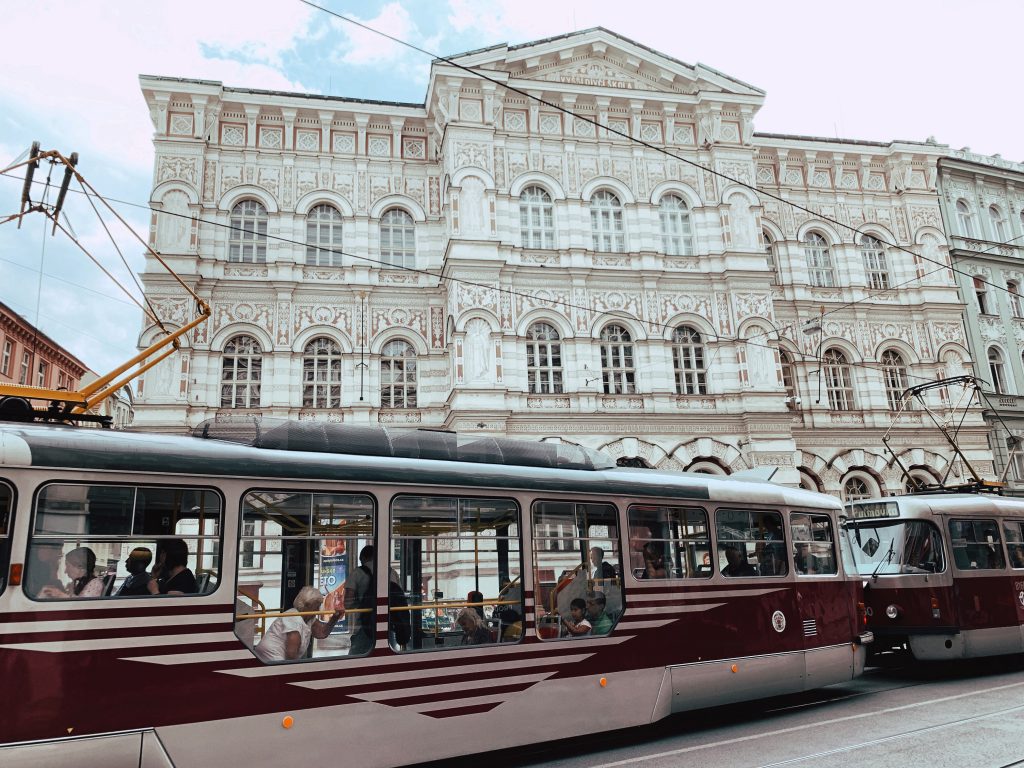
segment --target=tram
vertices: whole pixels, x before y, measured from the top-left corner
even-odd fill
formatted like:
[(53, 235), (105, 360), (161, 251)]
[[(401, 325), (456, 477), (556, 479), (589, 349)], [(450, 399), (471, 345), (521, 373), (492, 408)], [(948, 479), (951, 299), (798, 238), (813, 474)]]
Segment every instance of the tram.
[(838, 527), (843, 507), (831, 497), (754, 480), (616, 467), (606, 456), (575, 447), (453, 434), (302, 422), (201, 428), (192, 438), (35, 424), (0, 424), (0, 732), (0, 765), (104, 766), (281, 765), (296, 761), (369, 767), (401, 765), (647, 724), (672, 713), (848, 682), (862, 672), (870, 636), (863, 613), (862, 580)]
[(864, 579), (867, 622), (876, 639), (871, 651), (908, 650), (919, 660), (947, 660), (1024, 652), (1024, 500), (977, 494), (924, 494), (849, 503), (844, 528), (858, 570)]

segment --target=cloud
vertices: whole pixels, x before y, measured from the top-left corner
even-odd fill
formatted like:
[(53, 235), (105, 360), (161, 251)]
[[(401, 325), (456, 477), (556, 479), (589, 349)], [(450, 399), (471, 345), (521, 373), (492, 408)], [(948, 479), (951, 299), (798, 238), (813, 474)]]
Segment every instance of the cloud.
[[(400, 61), (408, 57), (412, 51), (407, 47), (386, 39), (380, 35), (336, 18), (332, 18), (332, 26), (343, 34), (345, 41), (336, 59), (337, 63), (358, 66), (379, 66)], [(408, 11), (397, 1), (384, 5), (376, 17), (365, 19), (353, 15), (349, 16), (373, 29), (404, 41), (413, 42), (417, 35), (414, 23)]]

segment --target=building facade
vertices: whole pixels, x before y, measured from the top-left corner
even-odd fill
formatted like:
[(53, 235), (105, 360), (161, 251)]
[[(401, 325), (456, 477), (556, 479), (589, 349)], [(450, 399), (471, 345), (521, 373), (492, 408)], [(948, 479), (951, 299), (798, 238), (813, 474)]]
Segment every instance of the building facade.
[[(724, 474), (765, 465), (779, 469), (776, 479), (851, 497), (903, 491), (905, 481), (880, 439), (892, 425), (891, 445), (923, 482), (963, 474), (918, 409), (903, 411), (899, 394), (907, 385), (971, 367), (960, 300), (949, 264), (936, 187), (939, 160), (948, 149), (933, 143), (880, 143), (760, 134), (753, 127), (766, 93), (703, 65), (688, 65), (601, 28), (517, 46), (497, 46), (454, 58), (462, 66), (483, 68), (493, 82), (444, 62), (434, 62), (424, 104), (375, 102), (230, 88), (214, 82), (143, 76), (140, 80), (156, 132), (151, 242), (214, 309), (179, 352), (146, 375), (136, 394), (137, 427), (179, 431), (211, 418), (226, 421), (274, 417), (432, 427), (575, 443), (607, 451), (626, 464)], [(145, 290), (167, 321), (183, 324), (193, 307), (155, 265), (146, 265)], [(993, 462), (979, 408), (963, 424), (961, 444), (977, 467), (991, 475)], [(941, 412), (950, 405), (949, 394), (937, 390), (928, 402)], [(139, 344), (150, 344), (158, 329), (146, 326)]]
[(0, 302), (0, 382), (45, 388), (74, 390), (88, 370), (87, 366), (16, 312)]
[(1020, 297), (1024, 280), (1024, 164), (958, 149), (940, 160), (940, 187), (942, 211), (964, 300), (969, 345), (975, 362), (975, 374), (985, 382), (984, 413), (990, 428), (990, 442), (996, 461), (996, 471), (1016, 493), (1024, 490), (1024, 397), (1019, 396), (1024, 392), (1024, 306)]

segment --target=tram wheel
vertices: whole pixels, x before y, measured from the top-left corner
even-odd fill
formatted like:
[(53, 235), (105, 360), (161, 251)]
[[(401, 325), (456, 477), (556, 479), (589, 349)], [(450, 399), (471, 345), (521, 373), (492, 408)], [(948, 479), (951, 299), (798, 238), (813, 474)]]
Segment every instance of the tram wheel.
[(0, 420), (25, 422), (33, 420), (34, 414), (33, 409), (30, 403), (27, 399), (16, 397), (5, 397), (0, 400)]

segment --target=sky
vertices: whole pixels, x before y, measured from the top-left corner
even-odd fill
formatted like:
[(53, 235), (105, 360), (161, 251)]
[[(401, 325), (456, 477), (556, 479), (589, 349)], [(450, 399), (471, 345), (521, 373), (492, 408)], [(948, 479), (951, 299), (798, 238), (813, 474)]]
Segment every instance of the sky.
[[(703, 63), (768, 92), (754, 123), (756, 131), (885, 141), (934, 139), (949, 146), (1024, 162), (1019, 53), (1024, 5), (1017, 0), (975, 2), (863, 0), (854, 4), (807, 2), (610, 2), (606, 0), (406, 0), (378, 1), (320, 0), (323, 6), (435, 53), (449, 55), (505, 42), (517, 44), (599, 25), (688, 63)], [(146, 234), (153, 167), (152, 128), (137, 77), (142, 74), (217, 80), (226, 85), (385, 100), (423, 102), (431, 58), (360, 30), (296, 0), (180, 0), (170, 4), (131, 0), (0, 0), (6, 29), (23, 31), (6, 36), (0, 54), (0, 168), (6, 168), (38, 140), (43, 148), (79, 153), (79, 170), (102, 195), (135, 204), (115, 206), (135, 232)], [(103, 374), (135, 353), (143, 315), (124, 293), (63, 236), (51, 237), (42, 216), (34, 213), (19, 229), (12, 223), (0, 225), (0, 299), (68, 349), (92, 369)], [(107, 217), (127, 267), (82, 196), (70, 194), (65, 209), (77, 237), (138, 297), (130, 272), (143, 268), (142, 247)], [(0, 218), (19, 210), (22, 169), (0, 179)]]

